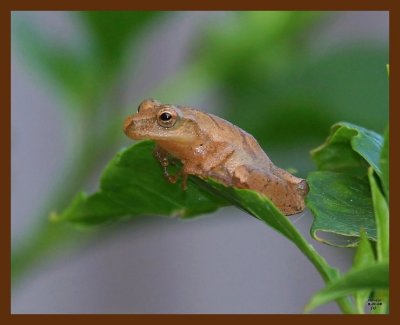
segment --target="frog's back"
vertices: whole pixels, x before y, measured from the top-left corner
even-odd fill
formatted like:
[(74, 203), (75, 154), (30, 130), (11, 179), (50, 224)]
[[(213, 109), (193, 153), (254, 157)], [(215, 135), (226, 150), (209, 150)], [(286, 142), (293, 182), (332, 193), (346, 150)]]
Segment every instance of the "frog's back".
[(306, 181), (296, 177), (284, 170), (275, 166), (253, 136), (240, 128), (223, 119), (213, 115), (202, 113), (215, 122), (215, 129), (217, 126), (221, 132), (212, 132), (213, 140), (229, 142), (234, 146), (235, 150), (234, 154), (225, 163), (226, 170), (231, 170), (231, 184), (240, 188), (247, 188), (255, 190), (261, 193), (272, 200), (276, 206), (280, 209), (287, 215), (291, 215), (303, 211), (305, 207), (304, 198), (308, 191), (308, 187)]
[(211, 141), (216, 142), (225, 142), (229, 143), (234, 147), (236, 155), (240, 155), (243, 159), (253, 163), (262, 163), (258, 166), (270, 166), (270, 160), (253, 136), (230, 122), (212, 114), (191, 109), (192, 113), (196, 115), (197, 120), (201, 123), (204, 132), (209, 136)]

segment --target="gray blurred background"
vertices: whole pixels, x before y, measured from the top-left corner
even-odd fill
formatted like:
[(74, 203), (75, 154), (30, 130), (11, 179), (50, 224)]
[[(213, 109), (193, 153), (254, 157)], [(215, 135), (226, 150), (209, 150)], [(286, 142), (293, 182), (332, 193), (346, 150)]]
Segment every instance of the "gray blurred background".
[[(49, 212), (63, 208), (78, 189), (95, 191), (101, 170), (118, 149), (131, 143), (120, 130), (124, 115), (135, 110), (140, 100), (150, 96), (173, 104), (189, 104), (228, 118), (256, 136), (278, 166), (297, 168), (302, 177), (313, 168), (307, 152), (323, 141), (333, 121), (348, 120), (381, 132), (388, 117), (385, 65), (388, 61), (388, 12), (323, 12), (295, 33), (288, 27), (284, 33), (292, 33), (290, 46), (271, 37), (270, 44), (260, 46), (266, 54), (254, 60), (258, 39), (251, 40), (258, 35), (255, 28), (268, 29), (260, 16), (253, 17), (254, 25), (230, 12), (169, 12), (158, 14), (135, 28), (140, 31), (125, 42), (124, 59), (106, 61), (108, 52), (96, 53), (95, 38), (79, 14), (64, 12), (13, 12), (12, 17), (12, 252), (19, 256), (18, 273), (12, 289), (12, 313), (301, 313), (312, 294), (324, 286), (320, 276), (304, 256), (286, 239), (257, 220), (234, 208), (224, 208), (215, 213), (189, 221), (157, 217), (119, 222), (80, 232), (67, 224), (67, 231), (46, 229)], [(344, 271), (351, 265), (353, 250), (333, 247), (317, 243), (308, 234), (313, 217), (307, 212), (291, 219), (328, 262)], [(94, 157), (84, 174), (74, 174), (74, 165), (85, 162), (77, 152), (88, 137), (100, 139), (92, 149)], [(79, 109), (91, 96), (81, 97), (85, 89), (90, 93), (106, 93), (105, 98), (95, 97), (93, 107), (82, 114)], [(114, 141), (105, 143), (100, 133), (109, 120), (108, 113), (117, 118), (110, 128)], [(315, 313), (338, 313), (339, 309), (334, 303), (318, 308)], [(227, 42), (224, 54), (238, 53), (236, 60), (222, 57), (219, 37)], [(68, 53), (68, 48), (78, 60), (64, 61)], [(56, 49), (61, 61), (46, 55)], [(263, 116), (270, 117), (271, 125), (260, 124)], [(58, 206), (51, 206), (55, 193), (59, 193)], [(63, 195), (61, 189), (68, 181), (70, 192)], [(66, 68), (57, 76), (53, 70), (61, 65)], [(97, 76), (92, 70), (105, 72)], [(228, 67), (219, 69), (226, 60)], [(117, 67), (108, 69), (111, 63)]]

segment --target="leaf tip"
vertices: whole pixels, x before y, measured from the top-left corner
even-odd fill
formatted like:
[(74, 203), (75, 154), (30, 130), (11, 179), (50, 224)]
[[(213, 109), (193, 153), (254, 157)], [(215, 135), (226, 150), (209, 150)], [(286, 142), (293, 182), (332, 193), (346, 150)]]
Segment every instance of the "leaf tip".
[(170, 215), (171, 217), (184, 218), (187, 214), (187, 209), (185, 208), (181, 208), (179, 209), (173, 210)]

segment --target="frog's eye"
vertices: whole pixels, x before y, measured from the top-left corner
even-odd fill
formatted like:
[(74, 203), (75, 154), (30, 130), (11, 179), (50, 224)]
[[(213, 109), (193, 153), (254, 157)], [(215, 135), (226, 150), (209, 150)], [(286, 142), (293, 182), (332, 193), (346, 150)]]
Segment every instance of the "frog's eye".
[(158, 124), (163, 127), (168, 128), (174, 126), (177, 120), (177, 114), (175, 111), (171, 110), (163, 110), (158, 113), (157, 120)]

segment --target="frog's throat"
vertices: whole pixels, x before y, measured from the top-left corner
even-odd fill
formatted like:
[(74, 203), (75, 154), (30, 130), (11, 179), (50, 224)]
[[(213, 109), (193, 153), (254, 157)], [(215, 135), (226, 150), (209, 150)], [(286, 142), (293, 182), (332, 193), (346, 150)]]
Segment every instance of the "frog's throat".
[(188, 145), (192, 144), (196, 141), (197, 137), (190, 135), (183, 135), (175, 136), (171, 135), (167, 137), (163, 136), (155, 136), (150, 138), (155, 141), (161, 145), (161, 146), (165, 146), (167, 147), (170, 145), (175, 145), (173, 144), (180, 145)]

